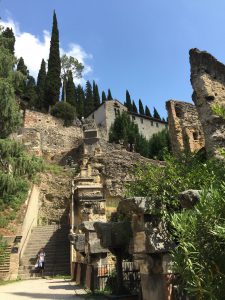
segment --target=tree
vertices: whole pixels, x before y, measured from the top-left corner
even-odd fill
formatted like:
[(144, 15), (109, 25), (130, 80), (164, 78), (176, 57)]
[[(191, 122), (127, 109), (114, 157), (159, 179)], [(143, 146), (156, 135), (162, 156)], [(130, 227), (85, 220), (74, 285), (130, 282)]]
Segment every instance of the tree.
[(148, 144), (149, 150), (149, 157), (154, 159), (163, 160), (164, 160), (164, 156), (170, 152), (171, 152), (171, 147), (170, 142), (169, 133), (167, 129), (166, 129), (154, 134), (150, 139)]
[(154, 118), (160, 120), (161, 120), (161, 118), (155, 107), (154, 106), (153, 117)]
[(46, 64), (44, 59), (42, 59), (41, 66), (38, 74), (37, 81), (37, 88), (38, 100), (37, 107), (38, 109), (42, 109), (43, 108), (44, 94), (45, 89), (46, 71)]
[(59, 101), (61, 102), (56, 103), (56, 105), (52, 107), (51, 112), (52, 115), (58, 118), (60, 118), (64, 120), (64, 124), (65, 126), (69, 126), (72, 125), (73, 122), (75, 117), (75, 110), (74, 106), (73, 106), (67, 102), (63, 102)]
[(27, 81), (25, 89), (24, 96), (23, 98), (27, 100), (29, 103), (29, 105), (31, 108), (39, 106), (37, 105), (38, 99), (37, 91), (36, 89), (36, 85), (34, 77), (33, 77), (29, 75)]
[(15, 92), (14, 85), (18, 82), (20, 78), (19, 74), (13, 70), (15, 61), (15, 57), (9, 50), (6, 44), (2, 42), (2, 33), (0, 29), (0, 138), (4, 138), (14, 131), (19, 128), (22, 123), (22, 120), (18, 105), (15, 99)]
[(126, 97), (125, 106), (127, 107), (128, 111), (132, 112), (133, 107), (132, 106), (131, 98), (129, 93), (127, 89), (126, 92)]
[(81, 85), (78, 85), (76, 90), (77, 96), (77, 116), (81, 119), (83, 116), (84, 118), (84, 110), (85, 96), (84, 91)]
[(65, 100), (65, 95), (66, 97), (66, 101), (75, 107), (76, 107), (76, 95), (75, 84), (74, 84), (72, 72), (69, 72), (68, 76), (68, 80), (66, 82), (66, 96), (64, 93), (64, 102)]
[(102, 91), (102, 103), (105, 103), (103, 102), (107, 101), (106, 95), (104, 91)]
[(94, 108), (97, 108), (100, 104), (100, 97), (98, 87), (96, 83), (95, 82), (94, 80), (93, 83), (93, 94), (94, 104)]
[(145, 107), (145, 115), (149, 117), (153, 117), (152, 116), (149, 109), (147, 105)]
[(87, 81), (86, 83), (85, 96), (85, 103), (84, 107), (85, 117), (86, 117), (93, 111), (94, 107), (94, 102), (93, 97), (92, 86), (90, 82), (91, 81)]
[(8, 27), (2, 32), (2, 37), (4, 45), (5, 48), (9, 50), (12, 55), (14, 55), (15, 40), (15, 36), (12, 29)]
[[(68, 81), (69, 76), (73, 78), (73, 77), (80, 78), (82, 77), (82, 74), (84, 67), (77, 59), (71, 56), (63, 55), (61, 58), (61, 77), (63, 85), (64, 93), (64, 99), (65, 103), (67, 101), (66, 88), (66, 84)], [(70, 79), (71, 81), (71, 78)]]
[(44, 102), (45, 108), (48, 112), (50, 106), (54, 105), (59, 99), (61, 83), (61, 77), (60, 79), (61, 69), (61, 63), (59, 49), (59, 34), (58, 30), (57, 19), (55, 11), (54, 10), (53, 18), (53, 22), (51, 38), (50, 49), (49, 57), (48, 62), (48, 69), (46, 77), (45, 92), (45, 97)]
[(132, 112), (137, 113), (138, 113), (138, 111), (135, 103), (133, 99), (132, 106)]
[(144, 109), (141, 99), (139, 99), (139, 114), (144, 115), (145, 113), (144, 114)]
[(26, 65), (25, 64), (24, 60), (21, 56), (17, 64), (17, 71), (21, 73), (23, 75), (21, 80), (20, 83), (16, 89), (16, 93), (22, 98), (24, 97), (27, 81), (29, 74), (29, 72)]
[(113, 100), (110, 89), (108, 89), (107, 101), (108, 100)]
[(25, 64), (24, 60), (21, 56), (20, 58), (17, 65), (17, 71), (20, 71), (26, 78), (29, 74), (29, 72), (26, 65)]

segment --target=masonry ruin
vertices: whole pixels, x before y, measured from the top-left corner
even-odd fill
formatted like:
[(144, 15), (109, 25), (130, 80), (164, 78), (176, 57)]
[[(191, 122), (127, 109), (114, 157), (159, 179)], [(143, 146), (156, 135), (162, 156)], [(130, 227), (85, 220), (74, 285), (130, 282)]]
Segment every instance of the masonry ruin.
[(185, 150), (192, 152), (196, 152), (202, 148), (203, 148), (205, 144), (205, 140), (203, 131), (202, 126), (199, 120), (198, 114), (195, 106), (190, 103), (173, 100), (169, 100), (166, 102), (166, 106), (168, 113), (168, 118), (169, 132), (171, 143), (173, 153), (177, 154)]

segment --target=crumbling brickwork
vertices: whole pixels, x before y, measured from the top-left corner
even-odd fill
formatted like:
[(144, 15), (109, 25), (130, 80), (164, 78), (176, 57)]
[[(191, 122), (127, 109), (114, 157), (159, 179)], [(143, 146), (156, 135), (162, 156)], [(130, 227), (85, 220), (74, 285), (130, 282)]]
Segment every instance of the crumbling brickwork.
[(190, 52), (191, 76), (191, 81), (194, 92), (193, 93), (193, 100), (196, 106), (203, 129), (205, 137), (205, 144), (206, 150), (209, 155), (213, 154), (219, 157), (220, 153), (219, 149), (225, 148), (225, 120), (214, 113), (213, 110), (214, 105), (225, 106), (225, 66), (214, 58), (211, 54), (197, 49), (191, 49)]
[(177, 154), (184, 150), (188, 150), (192, 152), (195, 152), (201, 149), (205, 145), (205, 141), (203, 132), (196, 108), (193, 104), (174, 100), (170, 100), (166, 102), (166, 106), (168, 113), (169, 131), (172, 148), (173, 153)]

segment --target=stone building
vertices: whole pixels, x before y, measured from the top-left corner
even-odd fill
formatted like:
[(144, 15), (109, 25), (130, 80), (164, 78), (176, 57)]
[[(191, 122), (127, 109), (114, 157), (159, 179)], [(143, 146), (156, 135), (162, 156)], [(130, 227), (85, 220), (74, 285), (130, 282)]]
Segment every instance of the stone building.
[[(108, 139), (110, 129), (115, 120), (116, 116), (124, 111), (127, 111), (127, 107), (117, 100), (115, 98), (114, 100), (110, 100), (103, 103), (94, 111), (86, 119), (95, 119), (96, 125), (100, 128), (105, 129), (106, 135), (106, 139)], [(167, 127), (167, 122), (135, 113), (128, 112), (131, 119), (134, 123), (138, 125), (139, 131), (146, 139), (150, 139), (153, 134), (161, 131)]]
[(192, 152), (195, 152), (199, 150), (204, 147), (205, 143), (204, 135), (201, 124), (199, 120), (198, 114), (195, 106), (190, 103), (173, 100), (166, 101), (166, 106), (168, 113), (168, 117), (169, 131), (172, 149), (173, 153), (179, 154), (178, 153), (184, 150), (188, 150)]

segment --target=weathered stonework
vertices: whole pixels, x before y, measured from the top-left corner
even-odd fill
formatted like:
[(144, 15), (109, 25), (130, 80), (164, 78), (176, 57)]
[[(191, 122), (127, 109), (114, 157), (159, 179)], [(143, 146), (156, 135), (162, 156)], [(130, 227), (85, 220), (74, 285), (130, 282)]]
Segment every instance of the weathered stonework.
[(197, 49), (190, 49), (191, 79), (192, 86), (194, 90), (193, 95), (193, 100), (197, 109), (200, 121), (202, 125), (205, 137), (205, 147), (208, 154), (220, 157), (219, 147), (225, 149), (225, 120), (221, 117), (217, 116), (213, 111), (213, 105), (219, 105), (225, 107), (225, 65), (216, 60), (212, 55), (204, 51), (200, 51)]
[(166, 106), (168, 113), (169, 132), (170, 136), (171, 144), (173, 153), (177, 154), (184, 150), (188, 150), (192, 152), (196, 152), (205, 146), (205, 141), (203, 132), (196, 108), (193, 104), (174, 100), (170, 100), (166, 102)]
[(83, 134), (81, 126), (78, 124), (73, 126), (67, 127), (63, 126), (63, 120), (54, 117), (48, 114), (41, 113), (35, 111), (25, 110), (24, 115), (24, 126), (21, 131), (16, 135), (15, 133), (12, 137), (22, 142), (27, 148), (30, 153), (40, 156), (42, 156), (46, 159), (51, 161), (58, 162), (69, 152), (73, 149), (78, 147), (82, 142)]

